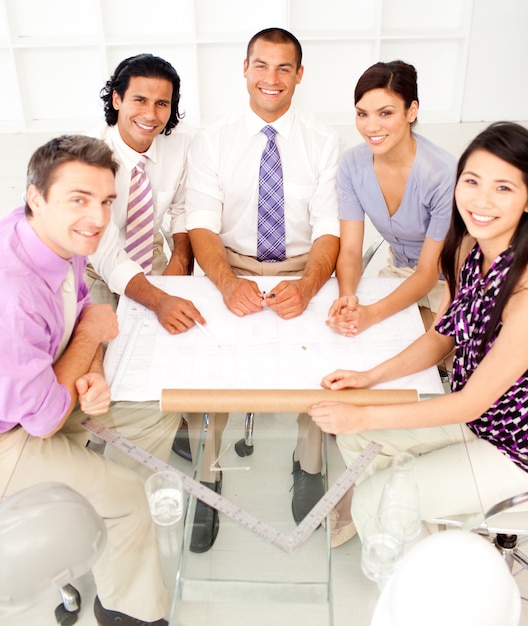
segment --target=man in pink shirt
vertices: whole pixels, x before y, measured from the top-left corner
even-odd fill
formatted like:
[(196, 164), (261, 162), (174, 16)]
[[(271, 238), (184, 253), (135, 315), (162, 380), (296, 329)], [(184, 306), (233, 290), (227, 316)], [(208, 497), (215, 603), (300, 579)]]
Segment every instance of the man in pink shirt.
[[(167, 625), (168, 595), (163, 583), (154, 529), (140, 476), (86, 447), (88, 434), (80, 423), (87, 413), (109, 423), (115, 416), (109, 412), (110, 392), (102, 370), (102, 343), (114, 338), (118, 331), (117, 318), (110, 305), (91, 305), (83, 276), (87, 256), (95, 251), (110, 218), (115, 192), (114, 178), (118, 167), (109, 148), (101, 140), (77, 136), (65, 136), (52, 140), (37, 150), (29, 162), (26, 204), (0, 219), (0, 246), (3, 313), (0, 322), (0, 500), (24, 488), (42, 482), (54, 481), (66, 484), (87, 498), (107, 524), (108, 542), (93, 570), (97, 591), (94, 611), (99, 626), (106, 626), (118, 622), (124, 626), (143, 624)], [(134, 423), (137, 443), (142, 440), (143, 423)], [(178, 424), (171, 424), (173, 434)]]

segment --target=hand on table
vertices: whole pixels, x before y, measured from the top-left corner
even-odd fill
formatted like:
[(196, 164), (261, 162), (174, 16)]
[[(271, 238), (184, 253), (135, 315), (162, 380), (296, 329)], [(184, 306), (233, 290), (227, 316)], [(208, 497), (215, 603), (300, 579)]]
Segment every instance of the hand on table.
[(195, 321), (205, 325), (205, 320), (201, 314), (191, 301), (180, 297), (164, 294), (159, 299), (154, 310), (161, 325), (171, 334), (176, 334), (184, 332), (194, 326)]
[(302, 282), (299, 278), (298, 280), (292, 280), (282, 281), (269, 292), (264, 295), (264, 301), (265, 305), (277, 313), (283, 319), (290, 319), (301, 315), (309, 304), (310, 298), (303, 290)]
[(257, 312), (261, 311), (264, 305), (262, 295), (256, 282), (245, 278), (241, 278), (237, 277), (230, 280), (226, 286), (222, 290), (224, 302), (229, 310), (236, 315), (240, 317)]
[(335, 370), (335, 371), (325, 376), (321, 382), (321, 386), (326, 389), (333, 390), (339, 390), (351, 388), (367, 388), (373, 385), (367, 372), (358, 372), (350, 370)]

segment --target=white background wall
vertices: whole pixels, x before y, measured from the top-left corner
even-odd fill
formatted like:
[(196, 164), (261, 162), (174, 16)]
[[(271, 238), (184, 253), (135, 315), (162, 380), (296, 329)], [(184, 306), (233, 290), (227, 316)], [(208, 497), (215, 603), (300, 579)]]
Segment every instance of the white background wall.
[[(247, 101), (242, 65), (248, 39), (260, 29), (279, 25), (294, 32), (303, 43), (305, 75), (296, 93), (297, 102), (337, 128), (348, 146), (360, 141), (354, 126), (353, 88), (360, 74), (375, 61), (400, 58), (415, 65), (418, 71), (420, 107), (418, 130), (458, 156), (469, 140), (491, 120), (528, 120), (528, 4), (527, 0), (277, 0), (63, 0), (0, 0), (0, 74), (3, 80), (0, 101), (0, 189), (4, 201), (6, 184), (19, 196), (27, 160), (35, 147), (55, 133), (85, 131), (104, 119), (98, 93), (120, 60), (131, 55), (147, 51), (164, 57), (174, 65), (182, 78), (182, 105), (188, 123), (200, 128)], [(10, 149), (21, 150), (20, 178), (13, 181)]]
[(418, 67), (421, 104), (420, 120), (423, 124), (490, 121), (498, 118), (521, 120), (528, 119), (528, 2), (522, 0), (299, 0), (147, 0), (0, 0), (0, 68), (3, 96), (0, 100), (0, 132), (79, 131), (102, 119), (98, 92), (121, 58), (147, 50), (167, 58), (182, 76), (182, 103), (191, 124), (203, 126), (245, 100), (242, 66), (247, 40), (259, 29), (275, 25), (291, 29), (304, 44), (305, 77), (297, 95), (300, 104), (315, 111), (329, 123), (340, 126), (353, 123), (353, 88), (361, 72), (376, 61), (402, 58)]

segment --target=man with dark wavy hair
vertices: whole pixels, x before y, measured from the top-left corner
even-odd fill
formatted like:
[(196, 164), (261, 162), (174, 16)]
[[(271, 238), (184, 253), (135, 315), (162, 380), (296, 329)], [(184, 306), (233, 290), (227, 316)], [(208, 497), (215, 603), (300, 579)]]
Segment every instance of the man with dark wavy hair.
[[(97, 302), (111, 303), (115, 308), (119, 295), (125, 294), (155, 312), (161, 325), (171, 334), (183, 332), (193, 326), (195, 321), (205, 322), (191, 301), (169, 295), (149, 282), (145, 274), (187, 275), (192, 272), (193, 257), (184, 221), (184, 187), (187, 153), (192, 135), (191, 129), (180, 121), (183, 116), (179, 111), (180, 79), (174, 67), (167, 61), (151, 54), (140, 54), (121, 61), (101, 91), (106, 123), (89, 134), (102, 139), (108, 144), (120, 166), (116, 179), (117, 198), (112, 213), (113, 219), (96, 253), (90, 257), (91, 264), (88, 268), (86, 277), (92, 299)], [(148, 252), (148, 269), (134, 259), (127, 246), (127, 235), (129, 195), (137, 165), (143, 157), (144, 169), (152, 190), (153, 230), (152, 244)], [(168, 261), (163, 249), (162, 224), (169, 217), (173, 251)]]

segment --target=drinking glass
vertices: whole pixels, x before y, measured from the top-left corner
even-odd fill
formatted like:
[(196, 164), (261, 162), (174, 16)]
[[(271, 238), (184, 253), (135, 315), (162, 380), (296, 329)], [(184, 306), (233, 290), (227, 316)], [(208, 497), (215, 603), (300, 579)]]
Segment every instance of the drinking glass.
[(145, 484), (145, 488), (152, 518), (156, 524), (163, 526), (168, 526), (176, 523), (181, 519), (183, 512), (183, 505), (184, 501), (182, 483), (180, 476), (174, 471), (167, 470), (154, 473), (148, 478)]
[(393, 574), (402, 557), (404, 542), (404, 530), (398, 522), (390, 522), (385, 526), (377, 515), (365, 524), (362, 537), (362, 551), (361, 560), (362, 570), (366, 577), (377, 584), (381, 589)]
[(378, 509), (377, 514), (383, 524), (388, 525), (393, 522), (399, 523), (403, 527), (406, 543), (415, 540), (420, 534), (422, 526), (420, 508), (419, 489), (414, 477), (415, 457), (408, 453), (400, 453), (395, 456), (392, 463), (391, 474), (383, 490)]

